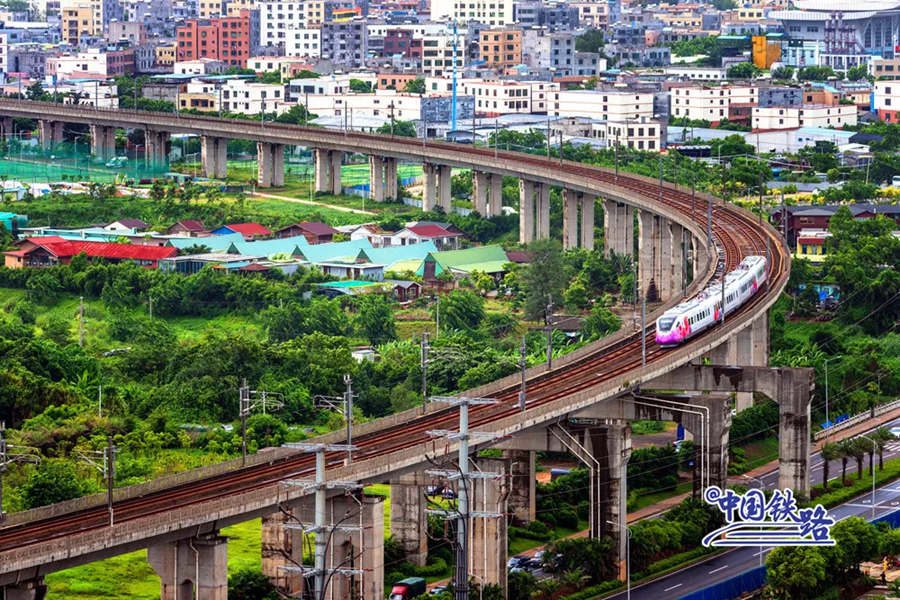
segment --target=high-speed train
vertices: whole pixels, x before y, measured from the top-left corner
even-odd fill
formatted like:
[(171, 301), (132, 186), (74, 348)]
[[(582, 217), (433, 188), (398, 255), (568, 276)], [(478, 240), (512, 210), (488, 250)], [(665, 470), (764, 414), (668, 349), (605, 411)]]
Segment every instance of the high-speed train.
[[(722, 318), (722, 283), (720, 279), (706, 288), (695, 297), (668, 310), (656, 320), (656, 340), (663, 348), (676, 346), (712, 326)], [(766, 258), (762, 256), (749, 256), (744, 258), (738, 267), (724, 276), (725, 316), (736, 310), (755, 294), (766, 280)]]

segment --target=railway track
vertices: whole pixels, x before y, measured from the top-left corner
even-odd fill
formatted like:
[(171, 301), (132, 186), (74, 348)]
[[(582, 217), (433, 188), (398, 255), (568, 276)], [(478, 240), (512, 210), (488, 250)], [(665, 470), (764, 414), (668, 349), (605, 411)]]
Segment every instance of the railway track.
[[(314, 460), (310, 455), (297, 454), (266, 464), (239, 469), (138, 497), (121, 500), (115, 504), (116, 523), (120, 523), (149, 516), (238, 493), (276, 485), (284, 479), (311, 474), (314, 469)], [(567, 397), (641, 366), (641, 337), (637, 332), (576, 361), (529, 380), (528, 409)], [(779, 240), (745, 214), (720, 204), (714, 207), (712, 233), (720, 254), (717, 274), (734, 267), (745, 255), (769, 253), (768, 286), (786, 276), (787, 257)], [(546, 168), (550, 161), (557, 170), (582, 177), (591, 182), (616, 185), (660, 202), (705, 225), (706, 210), (694, 211), (690, 192), (664, 187), (661, 196), (658, 186), (639, 178), (565, 161), (559, 164), (540, 157), (468, 146), (465, 154), (497, 157)], [(45, 519), (0, 528), (0, 552), (108, 526), (108, 515), (105, 505)], [(408, 448), (428, 440), (427, 429), (453, 429), (457, 422), (457, 409), (446, 409), (420, 417), (406, 424), (391, 427), (355, 438), (354, 462)], [(470, 425), (480, 427), (518, 412), (518, 389), (515, 385), (493, 395), (499, 403), (470, 408)], [(653, 327), (647, 328), (647, 360), (650, 364), (667, 353), (654, 342)], [(754, 310), (766, 294), (758, 293), (734, 315)], [(329, 466), (341, 465), (344, 455), (335, 451), (327, 456)], [(688, 343), (699, 343), (719, 333), (713, 327)], [(459, 151), (458, 145), (435, 143), (428, 147)], [(369, 136), (351, 133), (344, 136), (364, 140)], [(409, 139), (408, 145), (422, 147), (416, 139)], [(272, 124), (271, 128), (289, 128)], [(400, 137), (395, 142), (408, 143)]]

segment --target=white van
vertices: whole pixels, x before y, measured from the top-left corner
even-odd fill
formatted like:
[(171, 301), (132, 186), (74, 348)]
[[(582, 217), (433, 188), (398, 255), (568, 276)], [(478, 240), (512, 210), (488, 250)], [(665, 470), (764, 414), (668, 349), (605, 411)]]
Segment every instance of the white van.
[(892, 179), (891, 186), (896, 188), (900, 188), (900, 175), (894, 175)]

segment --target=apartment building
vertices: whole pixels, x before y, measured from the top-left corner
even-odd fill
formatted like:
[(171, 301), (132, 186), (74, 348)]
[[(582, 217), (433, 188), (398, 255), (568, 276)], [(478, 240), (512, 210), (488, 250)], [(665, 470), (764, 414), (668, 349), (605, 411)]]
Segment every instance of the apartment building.
[(559, 84), (541, 81), (484, 81), (476, 79), (468, 79), (458, 84), (458, 89), (465, 95), (470, 95), (474, 97), (476, 114), (483, 116), (490, 117), (513, 113), (527, 114), (532, 113), (546, 114), (550, 94), (559, 92)]
[(266, 47), (286, 47), (292, 30), (297, 30), (306, 27), (305, 16), (303, 8), (303, 2), (299, 1), (271, 0), (266, 0), (258, 3), (260, 14), (260, 45)]
[(318, 95), (337, 96), (352, 93), (350, 89), (350, 79), (357, 79), (371, 84), (376, 88), (377, 76), (369, 72), (335, 74), (329, 77), (301, 79), (293, 79), (288, 82), (288, 99), (293, 102), (305, 102), (306, 95)]
[(728, 69), (716, 67), (703, 67), (680, 65), (674, 65), (665, 68), (665, 74), (696, 81), (725, 81), (727, 78), (726, 73)]
[(858, 121), (858, 108), (854, 105), (803, 105), (799, 107), (753, 107), (752, 112), (752, 127), (754, 131), (759, 131), (791, 129), (802, 127), (841, 128), (846, 125), (856, 125)]
[(313, 60), (318, 59), (321, 55), (321, 32), (319, 28), (301, 28), (288, 30), (285, 48), (285, 55), (289, 57), (301, 57)]
[(61, 38), (64, 43), (74, 46), (78, 46), (82, 36), (92, 37), (96, 35), (94, 20), (94, 9), (90, 2), (67, 2), (61, 6), (60, 19), (60, 26)]
[(227, 69), (228, 65), (222, 61), (205, 58), (186, 61), (176, 61), (173, 66), (173, 74), (178, 75), (183, 75), (187, 74), (194, 75), (207, 75), (224, 73)]
[(709, 121), (713, 125), (718, 124), (721, 120), (729, 118), (729, 112), (731, 105), (756, 105), (758, 101), (758, 88), (745, 86), (723, 86), (708, 87), (674, 87), (670, 92), (671, 103), (670, 108), (671, 115), (676, 118), (684, 118)]
[(426, 35), (421, 38), (421, 71), (427, 77), (439, 77), (451, 74), (455, 58), (455, 63), (458, 69), (464, 66), (464, 58), (465, 36), (458, 35), (456, 51), (454, 48), (454, 36), (450, 34), (439, 34), (437, 35)]
[(617, 146), (641, 150), (660, 150), (663, 146), (664, 127), (661, 122), (649, 119), (640, 119), (642, 120), (629, 122), (621, 121), (595, 121), (591, 123), (591, 136), (601, 141), (606, 147), (611, 148)]
[(873, 108), (875, 113), (880, 120), (893, 123), (900, 122), (900, 82), (890, 80), (874, 81)]
[(900, 57), (890, 58), (883, 58), (873, 57), (869, 69), (871, 74), (878, 80), (896, 80), (900, 79)]
[(479, 48), (479, 55), (485, 66), (491, 68), (511, 67), (522, 63), (522, 29), (507, 29), (489, 29), (480, 31)]
[(616, 21), (609, 19), (610, 5), (605, 2), (572, 2), (568, 5), (578, 11), (579, 21), (582, 25), (593, 28), (599, 28), (604, 27)]
[[(407, 94), (390, 90), (378, 90), (372, 94), (309, 95), (308, 99), (310, 111), (320, 116), (347, 117), (348, 123), (354, 118), (374, 118), (417, 121), (426, 119), (432, 122), (447, 121), (450, 115), (451, 97), (447, 94), (429, 95)], [(473, 96), (457, 95), (457, 115), (459, 119), (468, 119), (472, 117), (474, 100)]]
[(177, 44), (173, 43), (174, 44), (168, 44), (160, 45), (155, 48), (155, 64), (159, 66), (172, 66), (176, 59), (176, 52)]
[(120, 75), (134, 74), (134, 52), (133, 48), (119, 49), (103, 49), (95, 48), (72, 55), (65, 55), (54, 57), (48, 57), (46, 73), (49, 76), (55, 76), (59, 79), (76, 79), (80, 78), (99, 79), (105, 79)]
[(120, 22), (111, 22), (106, 32), (106, 40), (113, 43), (120, 42), (128, 42), (134, 45), (142, 44), (147, 41), (147, 27), (145, 23), (141, 22), (134, 22), (124, 21)]
[(441, 20), (455, 21), (461, 23), (466, 23), (470, 21), (477, 21), (489, 27), (501, 27), (512, 24), (514, 20), (514, 0), (431, 0), (431, 18), (436, 21)]
[(177, 50), (176, 55), (177, 60), (192, 60), (200, 58), (208, 58), (220, 60), (232, 66), (245, 67), (251, 51), (250, 11), (244, 11), (240, 17), (224, 17), (208, 19), (190, 19), (176, 29)]
[(348, 21), (333, 21), (322, 23), (321, 28), (320, 55), (322, 59), (327, 59), (341, 65), (359, 67), (364, 65), (367, 51), (367, 38), (368, 32), (365, 20), (356, 19)]
[(614, 121), (621, 121), (642, 119), (652, 119), (654, 115), (654, 93), (619, 90), (562, 90), (549, 93), (548, 115), (562, 117), (579, 116), (597, 120)]

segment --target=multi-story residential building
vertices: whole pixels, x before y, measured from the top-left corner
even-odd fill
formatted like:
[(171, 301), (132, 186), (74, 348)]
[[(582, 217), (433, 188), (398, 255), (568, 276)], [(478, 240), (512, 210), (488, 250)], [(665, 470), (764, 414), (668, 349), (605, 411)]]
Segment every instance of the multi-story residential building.
[(304, 19), (303, 2), (290, 0), (266, 0), (258, 3), (260, 14), (260, 33), (261, 45), (267, 47), (286, 47), (289, 36), (289, 31), (304, 28), (306, 24)]
[(176, 61), (173, 66), (173, 73), (176, 75), (183, 75), (187, 74), (196, 75), (208, 75), (224, 73), (228, 69), (228, 65), (224, 62), (219, 60), (206, 58), (184, 61)]
[(285, 55), (291, 57), (301, 57), (312, 60), (318, 59), (321, 55), (321, 32), (319, 28), (301, 28), (289, 30), (285, 46)]
[(64, 95), (63, 103), (74, 103), (76, 98), (79, 105), (103, 108), (118, 108), (118, 94), (116, 85), (98, 80), (91, 81), (80, 80), (72, 82), (66, 82), (55, 86), (55, 91)]
[(802, 89), (788, 86), (764, 86), (757, 89), (757, 105), (762, 107), (775, 106), (800, 106), (803, 102)]
[(436, 20), (442, 20), (455, 21), (459, 23), (466, 23), (470, 21), (478, 21), (489, 27), (502, 27), (514, 23), (514, 0), (431, 0), (431, 19)]
[(227, 81), (221, 88), (220, 101), (225, 112), (239, 112), (245, 114), (253, 114), (277, 112), (284, 112), (287, 108), (284, 95), (284, 86), (279, 84), (269, 84), (250, 82), (243, 80), (238, 79)]
[(73, 46), (79, 45), (82, 36), (92, 37), (95, 36), (94, 20), (94, 9), (90, 2), (65, 2), (61, 7), (61, 12), (60, 27), (62, 40), (66, 43)]
[(634, 66), (638, 67), (665, 66), (669, 65), (671, 61), (670, 49), (666, 47), (627, 46), (623, 46), (615, 44), (609, 44), (604, 47), (604, 52), (611, 59), (616, 61), (617, 66)]
[(873, 104), (873, 108), (879, 119), (884, 121), (893, 123), (900, 122), (900, 82), (892, 80), (883, 80), (874, 82)]
[(870, 73), (875, 79), (886, 80), (895, 80), (900, 79), (900, 57), (892, 58), (874, 58), (870, 63)]
[(8, 37), (4, 34), (0, 34), (0, 73), (6, 74), (12, 71), (9, 70), (10, 62), (9, 53), (10, 47), (8, 43)]
[(39, 79), (44, 79), (46, 72), (46, 62), (51, 53), (40, 44), (4, 44), (4, 47), (8, 47), (8, 53), (5, 73), (21, 73), (30, 78)]
[[(321, 116), (346, 116), (349, 122), (352, 117), (409, 120), (416, 121), (426, 119), (431, 123), (448, 121), (450, 117), (451, 96), (447, 94), (431, 95), (406, 94), (390, 90), (379, 90), (371, 94), (313, 95), (308, 96), (309, 111)], [(468, 119), (473, 118), (473, 96), (457, 95), (457, 118)]]
[(581, 52), (575, 51), (574, 64), (570, 74), (573, 76), (590, 77), (595, 76), (607, 69), (607, 60), (598, 53), (586, 52)]
[(172, 66), (176, 59), (176, 43), (166, 44), (157, 46), (155, 50), (155, 64), (158, 66)]
[(321, 47), (320, 56), (337, 64), (347, 66), (364, 66), (367, 48), (367, 32), (366, 21), (359, 19), (347, 21), (331, 21), (321, 24)]
[(660, 150), (663, 146), (663, 133), (665, 128), (660, 121), (649, 119), (641, 119), (636, 121), (595, 121), (591, 123), (591, 136), (603, 142), (608, 149), (615, 146), (626, 147), (641, 150)]
[(616, 20), (610, 20), (609, 14), (610, 10), (610, 5), (604, 2), (583, 1), (572, 2), (568, 5), (578, 11), (579, 23), (587, 27), (596, 28), (605, 27), (612, 23), (616, 22)]
[(141, 22), (121, 21), (123, 22), (111, 22), (106, 32), (107, 41), (114, 43), (123, 41), (131, 43), (133, 45), (143, 44), (147, 39), (147, 27), (145, 23)]
[(476, 114), (490, 117), (513, 113), (546, 113), (549, 96), (553, 93), (559, 91), (559, 85), (554, 83), (539, 81), (484, 81), (477, 79), (468, 79), (458, 84), (459, 90), (465, 95), (470, 95), (474, 97)]
[(136, 74), (153, 72), (155, 66), (155, 60), (156, 56), (155, 51), (156, 47), (156, 43), (152, 41), (141, 43), (133, 46), (134, 54), (134, 68)]
[(803, 105), (798, 107), (753, 107), (752, 112), (752, 128), (756, 131), (761, 131), (785, 129), (792, 129), (803, 127), (841, 128), (845, 125), (857, 125), (858, 111), (856, 105), (838, 105), (834, 106), (820, 105)]
[(569, 31), (577, 29), (579, 25), (579, 8), (568, 4), (557, 2), (542, 2), (538, 0), (521, 0), (514, 5), (514, 20), (520, 28), (539, 27), (546, 27), (552, 31), (560, 30)]
[[(393, 28), (388, 30), (382, 38), (382, 50), (381, 55), (387, 57), (398, 55), (411, 57), (411, 46), (413, 38), (413, 32), (408, 29)], [(370, 40), (379, 36), (373, 36), (370, 31)]]
[(673, 65), (665, 68), (665, 73), (676, 77), (688, 79), (696, 81), (723, 81), (727, 79), (726, 73), (727, 69), (716, 67), (704, 67), (684, 65)]
[(521, 29), (507, 28), (509, 29), (489, 29), (480, 31), (479, 51), (480, 59), (486, 67), (493, 68), (511, 67), (522, 63), (522, 34)]
[(232, 66), (245, 67), (251, 51), (250, 11), (244, 11), (240, 17), (224, 17), (209, 19), (190, 19), (176, 29), (177, 47), (177, 60), (191, 60), (199, 58), (210, 58), (223, 61)]
[(157, 30), (171, 22), (174, 16), (172, 0), (120, 0), (123, 14), (122, 21), (139, 22), (143, 22), (153, 30)]
[(356, 79), (370, 83), (375, 88), (378, 77), (370, 72), (350, 72), (320, 78), (290, 79), (288, 86), (288, 99), (292, 102), (301, 102), (307, 94), (335, 96), (353, 93), (350, 88), (350, 81)]
[(694, 86), (686, 87), (675, 87), (670, 92), (670, 111), (672, 117), (708, 121), (714, 126), (724, 119), (729, 119), (729, 112), (731, 104), (746, 105), (756, 105), (758, 96), (756, 87), (736, 86), (728, 86), (724, 85), (709, 87)]
[(119, 75), (134, 74), (134, 48), (116, 49), (99, 49), (95, 48), (72, 55), (66, 55), (48, 58), (46, 74), (50, 76), (55, 76), (59, 79), (75, 79), (79, 78), (96, 79), (106, 79)]
[(417, 77), (417, 73), (399, 73), (383, 72), (377, 74), (377, 82), (375, 87), (378, 89), (393, 89), (398, 91), (402, 91), (410, 81), (414, 81)]
[(451, 74), (454, 62), (458, 68), (462, 68), (464, 64), (464, 53), (465, 39), (460, 33), (454, 50), (454, 34), (439, 34), (437, 35), (426, 35), (421, 38), (421, 71), (426, 76), (438, 77)]
[(562, 117), (577, 116), (600, 120), (624, 122), (628, 120), (650, 119), (654, 117), (654, 93), (619, 90), (567, 90), (549, 93), (548, 115)]
[(227, 4), (226, 0), (199, 0), (196, 2), (197, 12), (197, 17), (201, 19), (209, 19), (221, 17), (226, 15), (226, 8)]
[(549, 66), (550, 70), (555, 72), (556, 76), (565, 76), (573, 74), (575, 62), (575, 35), (570, 32), (555, 32), (548, 34), (550, 43)]

